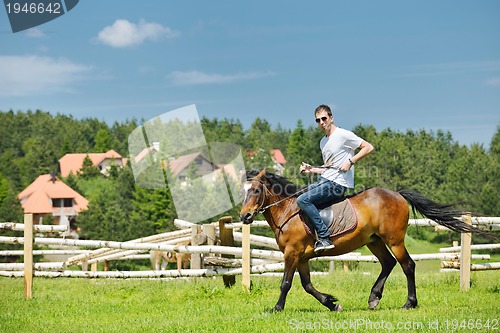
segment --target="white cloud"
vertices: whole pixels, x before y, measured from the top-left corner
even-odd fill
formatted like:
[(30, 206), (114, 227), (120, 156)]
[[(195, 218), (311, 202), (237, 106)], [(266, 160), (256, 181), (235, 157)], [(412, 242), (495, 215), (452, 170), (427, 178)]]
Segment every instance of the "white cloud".
[(178, 37), (179, 33), (169, 28), (157, 23), (143, 21), (141, 19), (138, 24), (131, 23), (130, 21), (123, 19), (119, 19), (114, 22), (114, 24), (106, 27), (98, 33), (97, 41), (109, 46), (118, 48), (129, 47), (142, 44), (145, 40), (157, 40), (161, 38), (173, 38)]
[(29, 37), (35, 38), (39, 38), (44, 37), (46, 36), (44, 32), (41, 30), (37, 28), (32, 28), (27, 30), (26, 30), (25, 34)]
[(57, 92), (68, 92), (72, 91), (71, 84), (84, 78), (84, 74), (88, 73), (91, 69), (91, 67), (79, 64), (73, 63), (65, 59), (56, 59), (47, 57), (33, 56), (0, 56), (0, 96), (4, 97), (9, 96), (23, 96), (37, 94), (51, 94)]
[(493, 77), (495, 78), (491, 78), (487, 80), (486, 79), (486, 84), (492, 86), (496, 86), (500, 87), (500, 77)]
[(226, 74), (226, 75), (214, 73), (210, 74), (194, 70), (195, 71), (175, 71), (170, 73), (168, 77), (174, 85), (189, 85), (212, 84), (218, 84), (231, 83), (236, 81), (256, 79), (266, 77), (273, 76), (276, 74), (273, 72), (253, 72), (230, 74)]

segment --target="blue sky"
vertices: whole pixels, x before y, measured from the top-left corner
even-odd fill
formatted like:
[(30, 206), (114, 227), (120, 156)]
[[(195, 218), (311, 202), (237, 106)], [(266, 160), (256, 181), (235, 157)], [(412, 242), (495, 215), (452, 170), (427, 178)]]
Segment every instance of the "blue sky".
[(74, 9), (58, 19), (24, 32), (12, 33), (4, 6), (0, 10), (0, 111), (38, 109), (55, 113), (70, 114), (77, 118), (93, 117), (110, 122), (135, 118), (146, 120), (179, 107), (195, 104), (201, 117), (239, 119), (247, 129), (257, 116), (274, 125), (293, 129), (300, 118), (306, 126), (314, 125), (313, 110), (317, 105), (325, 103), (333, 107), (337, 125), (349, 129), (360, 123), (374, 125), (377, 129), (450, 131), (461, 144), (480, 143), (487, 147), (500, 122), (500, 2), (491, 0), (475, 1), (246, 1), (176, 1), (82, 0)]

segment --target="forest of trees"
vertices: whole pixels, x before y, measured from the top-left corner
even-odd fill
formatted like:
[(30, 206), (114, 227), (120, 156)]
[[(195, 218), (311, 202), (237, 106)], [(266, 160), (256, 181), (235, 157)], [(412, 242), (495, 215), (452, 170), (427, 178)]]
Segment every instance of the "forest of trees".
[[(356, 165), (356, 190), (372, 187), (383, 187), (395, 190), (406, 188), (414, 189), (439, 202), (459, 202), (462, 207), (480, 216), (500, 216), (499, 196), (500, 182), (500, 126), (496, 131), (488, 149), (480, 145), (463, 146), (454, 141), (450, 133), (445, 132), (411, 131), (404, 133), (387, 129), (378, 132), (373, 126), (363, 124), (355, 127), (353, 131), (376, 147), (376, 151)], [(16, 195), (40, 175), (54, 171), (58, 173), (58, 161), (65, 153), (98, 153), (112, 149), (128, 158), (127, 138), (131, 131), (142, 123), (136, 119), (110, 125), (96, 119), (76, 119), (70, 116), (39, 111), (17, 112), (0, 112), (0, 221), (22, 221), (22, 210)], [(173, 221), (176, 215), (169, 190), (147, 190), (136, 185), (130, 166), (123, 168), (113, 168), (109, 177), (105, 177), (91, 165), (85, 165), (79, 174), (61, 179), (89, 200), (89, 210), (77, 216), (77, 224), (81, 229), (81, 237), (121, 241), (170, 230), (174, 230)], [(244, 129), (239, 120), (202, 118), (202, 125), (207, 142), (230, 142), (240, 145), (244, 152), (245, 165), (247, 169), (271, 168), (273, 164), (269, 153), (270, 149), (280, 149), (287, 160), (285, 175), (304, 185), (311, 180), (304, 176), (296, 177), (299, 164), (304, 161), (314, 165), (322, 165), (318, 143), (323, 134), (316, 126), (306, 127), (300, 120), (294, 129), (274, 128), (265, 120), (257, 118), (249, 129)], [(238, 207), (227, 213), (237, 217)]]

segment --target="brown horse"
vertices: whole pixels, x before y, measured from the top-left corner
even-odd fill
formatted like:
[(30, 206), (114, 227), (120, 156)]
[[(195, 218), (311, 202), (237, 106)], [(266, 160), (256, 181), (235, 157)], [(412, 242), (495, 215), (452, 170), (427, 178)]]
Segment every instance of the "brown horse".
[(319, 292), (311, 285), (309, 259), (318, 256), (334, 256), (347, 253), (366, 245), (373, 254), (379, 259), (382, 270), (371, 290), (368, 302), (370, 309), (374, 309), (382, 297), (385, 282), (398, 260), (407, 278), (408, 295), (404, 308), (415, 308), (417, 304), (415, 281), (415, 265), (405, 246), (404, 241), (409, 219), (409, 204), (416, 210), (428, 218), (457, 232), (483, 232), (454, 218), (462, 212), (450, 209), (450, 205), (438, 204), (413, 191), (403, 190), (396, 192), (380, 188), (368, 189), (349, 198), (358, 216), (358, 223), (355, 229), (332, 238), (335, 248), (318, 254), (314, 254), (314, 238), (307, 233), (301, 220), (295, 194), (301, 189), (284, 178), (264, 171), (248, 171), (244, 188), (245, 192), (240, 216), (243, 223), (247, 224), (252, 223), (255, 216), (261, 211), (273, 231), (280, 249), (284, 254), (285, 265), (279, 298), (273, 310), (280, 311), (284, 309), (287, 294), (291, 287), (294, 273), (298, 270), (303, 288), (331, 311), (341, 311), (342, 307), (333, 296)]

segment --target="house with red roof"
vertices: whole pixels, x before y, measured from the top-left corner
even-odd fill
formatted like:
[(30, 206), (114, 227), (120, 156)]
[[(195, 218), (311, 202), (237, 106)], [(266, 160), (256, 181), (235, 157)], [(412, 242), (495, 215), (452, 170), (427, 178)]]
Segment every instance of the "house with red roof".
[[(234, 165), (230, 164), (224, 165), (216, 165), (207, 158), (200, 152), (192, 153), (161, 161), (162, 168), (166, 170), (167, 168), (171, 171), (172, 176), (182, 181), (185, 181), (194, 176), (198, 177), (205, 176), (212, 173), (217, 170), (223, 168), (226, 174), (237, 180), (241, 179), (241, 175), (239, 171), (235, 170)], [(150, 160), (156, 161), (159, 156), (159, 142), (153, 142), (153, 146), (145, 148), (134, 157), (134, 163), (139, 165), (142, 163), (149, 163)]]
[(279, 175), (282, 175), (284, 171), (284, 166), (287, 162), (281, 150), (277, 149), (271, 149), (270, 151), (271, 159), (272, 159), (274, 163), (273, 167)]
[(70, 226), (70, 222), (81, 212), (88, 209), (88, 201), (84, 197), (60, 180), (53, 174), (45, 174), (40, 176), (20, 193), (17, 198), (19, 199), (25, 214), (34, 214), (34, 224), (42, 224), (44, 217), (50, 214), (53, 218), (56, 225), (66, 225)]
[(280, 149), (270, 149), (269, 151), (269, 155), (263, 150), (265, 149), (260, 149), (256, 150), (248, 150), (245, 155), (251, 159), (253, 159), (258, 154), (266, 154), (266, 156), (270, 156), (271, 159), (273, 163), (272, 167), (276, 172), (278, 175), (282, 175), (284, 171), (285, 167), (284, 166), (287, 162), (283, 154)]
[(114, 150), (110, 150), (105, 153), (76, 153), (68, 154), (64, 155), (60, 160), (59, 158), (60, 172), (62, 177), (66, 177), (70, 174), (76, 175), (83, 165), (84, 159), (88, 156), (92, 162), (94, 166), (98, 168), (105, 175), (109, 175), (109, 170), (113, 164), (122, 167), (126, 164), (127, 160)]
[[(189, 178), (189, 169), (195, 172), (196, 176), (202, 176), (211, 173), (219, 167), (214, 164), (205, 157), (199, 152), (192, 153), (168, 160), (168, 166), (174, 177), (181, 179), (185, 179)], [(164, 167), (167, 167), (164, 160)]]
[[(202, 154), (201, 152), (195, 152), (173, 158), (173, 157), (166, 160), (162, 160), (161, 164), (164, 170), (168, 167), (173, 176), (182, 180), (189, 178), (189, 173), (194, 172), (198, 177), (210, 173), (219, 168)], [(160, 152), (160, 142), (153, 142), (153, 146), (145, 148), (134, 157), (134, 163), (138, 164), (147, 163), (151, 160), (156, 161)]]

